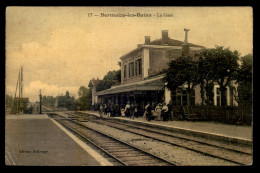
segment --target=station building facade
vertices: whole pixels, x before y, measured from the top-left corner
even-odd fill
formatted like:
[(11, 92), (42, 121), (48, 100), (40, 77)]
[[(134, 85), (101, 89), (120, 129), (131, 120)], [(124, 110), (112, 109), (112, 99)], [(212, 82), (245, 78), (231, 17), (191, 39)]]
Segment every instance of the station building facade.
[[(144, 44), (138, 44), (137, 48), (120, 57), (121, 63), (121, 84), (119, 85), (113, 86), (109, 89), (97, 92), (96, 91), (95, 87), (98, 82), (99, 81), (91, 80), (92, 96), (92, 104), (105, 103), (111, 103), (121, 105), (125, 105), (129, 101), (143, 109), (148, 101), (149, 102), (155, 105), (160, 102), (164, 101), (168, 104), (171, 100), (174, 105), (187, 105), (187, 94), (185, 90), (185, 85), (173, 92), (167, 89), (164, 82), (162, 80), (164, 76), (164, 70), (168, 68), (168, 63), (172, 60), (183, 55), (190, 55), (192, 56), (196, 53), (198, 53), (202, 50), (203, 46), (192, 44), (187, 42), (187, 31), (186, 33), (184, 42), (170, 38), (167, 30), (162, 30), (162, 38), (152, 41), (150, 40), (150, 36), (145, 36)], [(202, 100), (200, 94), (200, 87), (199, 85), (195, 87), (192, 98), (192, 104), (200, 104)], [(215, 84), (214, 89), (214, 105), (221, 104), (220, 101), (219, 87)], [(229, 88), (227, 88), (227, 104), (234, 104), (230, 102), (230, 97)]]

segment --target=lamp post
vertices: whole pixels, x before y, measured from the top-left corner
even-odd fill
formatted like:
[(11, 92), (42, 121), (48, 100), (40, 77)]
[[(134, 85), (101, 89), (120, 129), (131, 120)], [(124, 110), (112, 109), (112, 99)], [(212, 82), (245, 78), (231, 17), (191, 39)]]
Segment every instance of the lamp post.
[(42, 108), (41, 110), (42, 106), (42, 101), (41, 88), (40, 91), (40, 96), (39, 94), (40, 100), (40, 114), (42, 114)]

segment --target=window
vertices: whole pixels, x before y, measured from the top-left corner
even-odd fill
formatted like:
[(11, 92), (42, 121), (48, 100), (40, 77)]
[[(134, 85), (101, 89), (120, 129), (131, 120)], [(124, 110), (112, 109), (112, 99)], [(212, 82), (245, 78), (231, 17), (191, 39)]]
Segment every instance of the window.
[(124, 70), (123, 68), (124, 72), (124, 79), (126, 79), (127, 71), (126, 73), (127, 68), (126, 70), (127, 66), (125, 64), (124, 66)]
[[(181, 105), (183, 106), (188, 104), (188, 95), (186, 90), (184, 89), (179, 88), (177, 89), (173, 92), (172, 93), (172, 101), (173, 105)], [(190, 105), (195, 105), (195, 91), (193, 90), (192, 94), (191, 92), (192, 96), (190, 101)]]
[(139, 59), (137, 60), (138, 64), (137, 62), (138, 66), (138, 75), (142, 75), (142, 59)]
[(136, 59), (135, 64), (135, 76), (139, 75), (138, 74), (138, 61)]
[(131, 64), (129, 62), (128, 67), (128, 76), (130, 79), (131, 75), (131, 69), (130, 71), (131, 67)]
[[(216, 94), (217, 100), (217, 106), (221, 106), (221, 93), (220, 88), (217, 88)], [(225, 94), (226, 96), (227, 94), (227, 89), (226, 87)]]
[(134, 77), (134, 62), (132, 62), (130, 63), (131, 67), (131, 77)]
[(130, 78), (134, 76), (134, 62), (130, 62), (132, 63), (129, 63), (129, 78)]

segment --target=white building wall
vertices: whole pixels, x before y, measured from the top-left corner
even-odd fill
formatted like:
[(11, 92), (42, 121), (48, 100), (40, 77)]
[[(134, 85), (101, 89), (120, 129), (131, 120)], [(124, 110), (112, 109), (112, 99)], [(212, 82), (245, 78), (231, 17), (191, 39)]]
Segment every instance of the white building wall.
[(166, 86), (165, 88), (165, 92), (164, 93), (166, 105), (169, 104), (169, 103), (171, 99), (171, 92)]
[(97, 99), (94, 97), (98, 97), (96, 95), (96, 87), (94, 85), (92, 88), (92, 105), (95, 105), (93, 104), (98, 102), (94, 101)]

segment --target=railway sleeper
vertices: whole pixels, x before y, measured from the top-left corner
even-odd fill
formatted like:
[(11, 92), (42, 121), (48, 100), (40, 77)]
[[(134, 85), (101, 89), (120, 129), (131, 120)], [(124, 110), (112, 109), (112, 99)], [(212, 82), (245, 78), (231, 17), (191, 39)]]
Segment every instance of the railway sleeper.
[(132, 157), (125, 158), (121, 158), (122, 161), (130, 160), (128, 161), (133, 160), (151, 160), (151, 156), (150, 156), (144, 155), (146, 156), (138, 156), (138, 158)]
[(114, 152), (113, 154), (117, 156), (115, 157), (122, 158), (135, 157), (139, 156), (137, 157), (142, 156), (148, 156), (146, 154), (140, 153), (127, 153), (121, 154), (123, 153), (118, 153)]
[(118, 153), (121, 152), (130, 153), (137, 150), (133, 149), (108, 149), (110, 148), (106, 149), (108, 152), (114, 152)]

